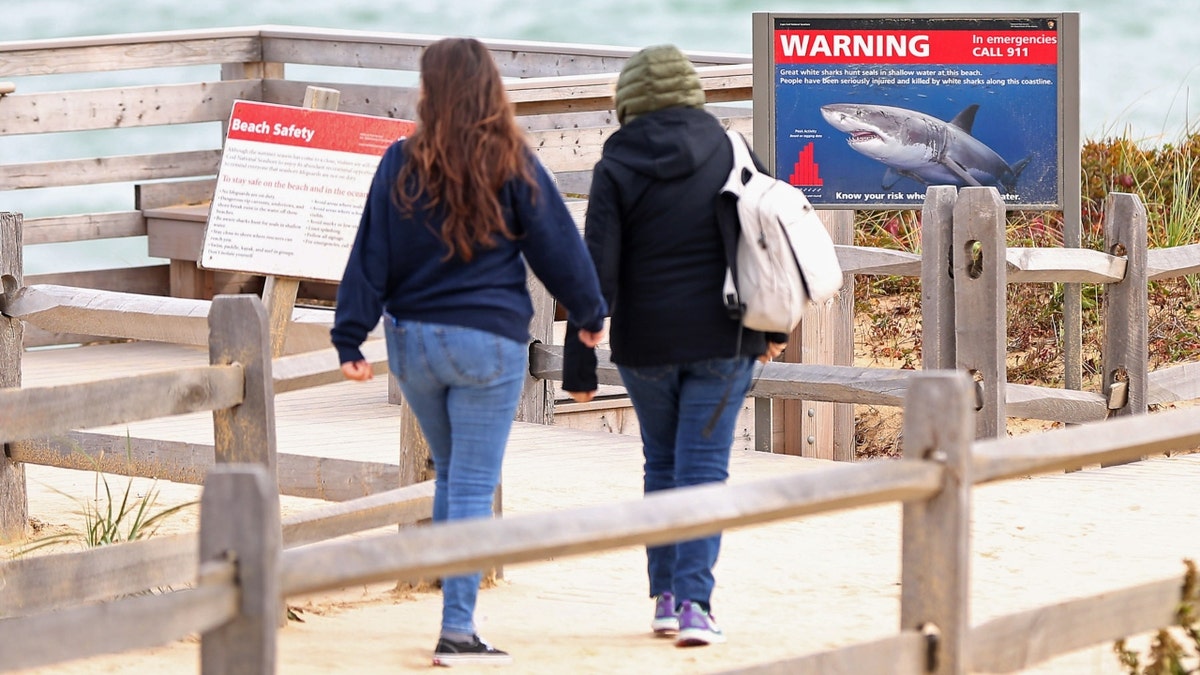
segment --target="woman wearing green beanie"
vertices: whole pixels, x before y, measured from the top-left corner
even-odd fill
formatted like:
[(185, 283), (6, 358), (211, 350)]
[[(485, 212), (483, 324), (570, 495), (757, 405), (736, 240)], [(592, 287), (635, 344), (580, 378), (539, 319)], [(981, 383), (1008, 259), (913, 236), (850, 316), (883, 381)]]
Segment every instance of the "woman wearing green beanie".
[[(614, 104), (621, 127), (608, 139), (593, 173), (584, 235), (611, 312), (611, 351), (639, 420), (645, 460), (644, 489), (645, 493), (726, 481), (734, 429), (758, 361), (779, 355), (788, 336), (747, 330), (727, 313), (721, 296), (728, 256), (737, 242), (736, 205), (717, 196), (733, 165), (732, 148), (720, 122), (704, 109), (705, 97), (693, 64), (672, 44), (643, 48), (628, 60), (618, 78)], [(726, 640), (712, 613), (713, 571), (722, 539), (719, 535), (647, 548), (649, 594), (655, 601), (654, 634), (673, 637), (679, 647), (706, 645)], [(562, 387), (577, 401), (591, 400), (597, 387), (595, 353), (573, 335), (577, 328), (568, 322)]]

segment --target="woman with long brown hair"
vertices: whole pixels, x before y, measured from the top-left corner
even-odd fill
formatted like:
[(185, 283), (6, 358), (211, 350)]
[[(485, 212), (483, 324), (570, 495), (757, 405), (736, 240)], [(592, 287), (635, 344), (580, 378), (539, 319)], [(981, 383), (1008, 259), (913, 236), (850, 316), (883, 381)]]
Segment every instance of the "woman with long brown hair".
[[(428, 45), (422, 56), (417, 129), (410, 138), (397, 141), (383, 155), (368, 195), (357, 234), (338, 292), (332, 339), (347, 379), (368, 380), (372, 373), (359, 348), (382, 314), (390, 367), (426, 438), (435, 467), (434, 522), (490, 517), (506, 443), (528, 369), (529, 323), (534, 312), (526, 282), (526, 263), (567, 310), (583, 341), (594, 345), (600, 340), (607, 311), (589, 255), (551, 177), (532, 154), (516, 121), (498, 70), (483, 44), (470, 38), (449, 38)], [(479, 572), (442, 579), (443, 605), (441, 634), (433, 655), (435, 666), (474, 662), (507, 663), (510, 655), (487, 644), (477, 635), (474, 613), (481, 577)]]

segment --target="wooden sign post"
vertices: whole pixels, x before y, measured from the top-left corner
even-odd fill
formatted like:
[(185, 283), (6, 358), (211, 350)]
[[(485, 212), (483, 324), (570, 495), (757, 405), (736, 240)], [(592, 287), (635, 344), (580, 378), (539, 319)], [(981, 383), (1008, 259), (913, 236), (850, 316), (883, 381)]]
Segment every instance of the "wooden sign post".
[(199, 264), (201, 268), (266, 276), (262, 300), (267, 308), (272, 357), (282, 356), (300, 281), (339, 282), (355, 237), (363, 203), (380, 156), (394, 142), (416, 127), (411, 121), (336, 112), (341, 95), (337, 90), (309, 86), (301, 108), (253, 101), (236, 101), (233, 107), (212, 204), (209, 210)]
[[(268, 313), (268, 321), (272, 359), (283, 355), (286, 341), (287, 326), (290, 321), (297, 296), (300, 278), (282, 277), (275, 275), (266, 275), (262, 298)], [(337, 110), (340, 100), (340, 92), (333, 89), (307, 86), (302, 107), (310, 109)]]

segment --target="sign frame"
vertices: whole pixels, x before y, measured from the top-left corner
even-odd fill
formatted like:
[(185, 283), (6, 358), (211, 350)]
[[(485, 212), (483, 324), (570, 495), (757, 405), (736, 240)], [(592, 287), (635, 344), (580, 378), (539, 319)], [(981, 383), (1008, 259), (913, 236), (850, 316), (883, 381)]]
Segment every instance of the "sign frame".
[(366, 195), (382, 155), (392, 143), (416, 130), (414, 121), (255, 101), (237, 100), (231, 110), (214, 195), (205, 228), (198, 267), (208, 269), (329, 282), (339, 282), (356, 235)]
[[(917, 209), (928, 185), (995, 185), (1010, 210), (1063, 210), (1069, 221), (1080, 205), (1079, 16), (1077, 12), (1014, 14), (886, 14), (753, 12), (753, 134), (755, 150), (777, 177), (798, 186), (818, 209)], [(910, 139), (902, 155), (876, 145), (871, 156), (849, 144), (849, 121), (835, 128), (830, 115), (861, 115), (864, 122), (894, 123), (897, 111), (906, 115), (892, 139)], [(936, 127), (936, 133), (957, 138), (957, 146), (930, 139), (923, 145), (914, 140), (913, 127)], [(1008, 120), (1010, 128), (994, 130), (992, 143), (1003, 150), (997, 153), (980, 138), (983, 124), (997, 125), (997, 117)], [(1021, 41), (1050, 33), (1057, 36), (1052, 55), (1045, 44), (1029, 52)], [(1024, 147), (1020, 157), (1000, 157), (1008, 147)], [(972, 55), (973, 44), (1000, 50)], [(925, 39), (910, 51), (901, 39)], [(975, 112), (945, 112), (955, 106), (962, 111), (976, 104)], [(780, 52), (787, 39), (792, 41), (790, 55)], [(1024, 105), (1021, 95), (1042, 107)]]

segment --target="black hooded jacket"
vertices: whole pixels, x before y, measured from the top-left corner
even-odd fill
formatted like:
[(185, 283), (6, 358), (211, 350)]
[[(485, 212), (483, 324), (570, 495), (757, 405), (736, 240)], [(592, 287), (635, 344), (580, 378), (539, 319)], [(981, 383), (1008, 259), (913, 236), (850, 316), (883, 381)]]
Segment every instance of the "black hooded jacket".
[[(738, 321), (731, 319), (721, 297), (727, 261), (726, 250), (733, 251), (737, 235), (736, 204), (718, 194), (732, 167), (732, 150), (723, 127), (713, 115), (702, 109), (674, 107), (640, 115), (620, 128), (605, 143), (601, 158), (594, 168), (584, 236), (611, 311), (610, 342), (613, 363), (637, 367), (684, 363), (707, 359), (762, 355), (767, 348), (763, 332), (742, 329)], [(566, 391), (596, 390), (595, 355), (578, 341), (577, 327), (569, 323), (565, 340), (563, 386)], [(787, 336), (772, 336), (782, 343)], [(718, 208), (726, 211), (718, 219)]]

